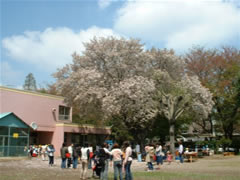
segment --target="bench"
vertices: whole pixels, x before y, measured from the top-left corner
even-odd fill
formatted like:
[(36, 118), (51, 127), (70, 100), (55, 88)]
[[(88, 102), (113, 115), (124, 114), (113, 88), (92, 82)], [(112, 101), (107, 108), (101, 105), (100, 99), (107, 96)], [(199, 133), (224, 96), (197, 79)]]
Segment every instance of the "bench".
[(193, 162), (193, 159), (194, 157), (197, 161), (198, 155), (198, 153), (196, 152), (185, 152), (184, 155), (186, 157), (189, 162)]
[(236, 154), (233, 152), (224, 152), (223, 155), (226, 156), (234, 156)]

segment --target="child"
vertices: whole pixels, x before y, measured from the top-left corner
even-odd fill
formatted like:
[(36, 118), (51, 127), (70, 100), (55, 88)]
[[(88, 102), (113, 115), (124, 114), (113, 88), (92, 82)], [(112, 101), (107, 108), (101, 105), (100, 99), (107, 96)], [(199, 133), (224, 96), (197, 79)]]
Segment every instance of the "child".
[(177, 163), (178, 165), (180, 162), (179, 151), (177, 149), (175, 152), (175, 160)]
[(171, 164), (173, 156), (172, 155), (170, 151), (167, 151), (167, 159), (169, 166)]
[(94, 178), (97, 177), (95, 176), (100, 177), (100, 175), (102, 167), (101, 163), (99, 161), (99, 157), (97, 157), (96, 152), (93, 156), (92, 161), (92, 168), (93, 172), (92, 177)]

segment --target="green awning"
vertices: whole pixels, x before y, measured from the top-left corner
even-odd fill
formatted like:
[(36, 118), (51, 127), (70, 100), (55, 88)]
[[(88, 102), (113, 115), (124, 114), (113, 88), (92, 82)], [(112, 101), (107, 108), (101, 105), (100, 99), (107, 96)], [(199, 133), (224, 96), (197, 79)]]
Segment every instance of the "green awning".
[(7, 112), (5, 113), (1, 113), (0, 116), (0, 126), (9, 127), (24, 128), (29, 128), (31, 127), (27, 124), (13, 113), (14, 112)]

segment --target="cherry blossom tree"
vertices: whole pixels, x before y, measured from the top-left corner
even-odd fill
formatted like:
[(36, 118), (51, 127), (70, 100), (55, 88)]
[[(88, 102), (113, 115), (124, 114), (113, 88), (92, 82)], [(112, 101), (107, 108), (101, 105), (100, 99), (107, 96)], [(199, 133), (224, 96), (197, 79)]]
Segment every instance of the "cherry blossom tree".
[(154, 82), (147, 77), (144, 77), (144, 62), (146, 58), (146, 54), (143, 50), (143, 45), (139, 43), (139, 40), (131, 39), (129, 40), (110, 37), (108, 38), (95, 38), (85, 45), (86, 50), (80, 55), (73, 53), (73, 64), (70, 64), (59, 70), (54, 75), (57, 80), (56, 85), (58, 91), (66, 97), (66, 102), (79, 108), (84, 108), (88, 104), (98, 101), (102, 108), (104, 115), (104, 120), (116, 114), (121, 115), (122, 119), (129, 129), (137, 129), (140, 131), (148, 126), (150, 121), (155, 115), (157, 112), (154, 107), (154, 102), (151, 95), (155, 89)]
[(144, 47), (137, 39), (118, 39), (110, 37), (108, 38), (95, 38), (90, 42), (85, 44), (85, 51), (80, 55), (73, 53), (73, 63), (67, 65), (55, 73), (57, 90), (66, 97), (66, 102), (79, 108), (87, 107), (86, 104), (97, 103), (102, 109), (103, 114), (101, 119), (108, 119), (114, 116), (120, 116), (128, 130), (136, 133), (136, 138), (140, 140), (144, 140), (148, 130), (152, 128), (154, 118), (159, 112), (165, 116), (168, 120), (170, 125), (171, 147), (172, 153), (174, 150), (174, 145), (175, 123), (185, 110), (192, 109), (200, 117), (205, 117), (209, 113), (212, 106), (211, 95), (207, 89), (203, 87), (197, 78), (189, 76), (184, 71), (185, 65), (181, 59), (175, 55), (173, 51), (152, 49), (149, 51), (144, 51)]
[(170, 141), (170, 149), (173, 154), (175, 151), (175, 128), (176, 122), (182, 114), (188, 110), (194, 112), (198, 118), (206, 118), (211, 111), (213, 105), (212, 96), (210, 92), (207, 88), (203, 87), (199, 80), (198, 80), (197, 76), (190, 76), (185, 73), (185, 65), (184, 61), (180, 58), (174, 55), (174, 53), (165, 51), (155, 51), (148, 52), (152, 55), (153, 72), (152, 70), (155, 83), (155, 87), (157, 91), (156, 99), (159, 103), (159, 111), (168, 119), (170, 128), (169, 127)]
[(157, 105), (153, 98), (153, 94), (155, 91), (155, 85), (153, 80), (140, 76), (136, 76), (131, 78), (130, 78), (123, 81), (117, 86), (113, 88), (103, 100), (103, 107), (107, 113), (107, 115), (112, 114), (119, 114), (119, 113), (125, 117), (124, 119), (126, 124), (133, 129), (143, 129), (147, 127), (150, 127), (151, 121), (156, 115), (157, 111)]

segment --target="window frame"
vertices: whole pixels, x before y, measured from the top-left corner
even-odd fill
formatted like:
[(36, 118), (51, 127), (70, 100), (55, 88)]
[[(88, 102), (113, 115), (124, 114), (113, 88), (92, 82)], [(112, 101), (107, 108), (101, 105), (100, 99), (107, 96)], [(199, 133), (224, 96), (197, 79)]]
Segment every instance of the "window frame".
[(61, 121), (69, 121), (70, 120), (71, 108), (67, 106), (61, 105), (59, 105), (59, 110), (58, 119)]

